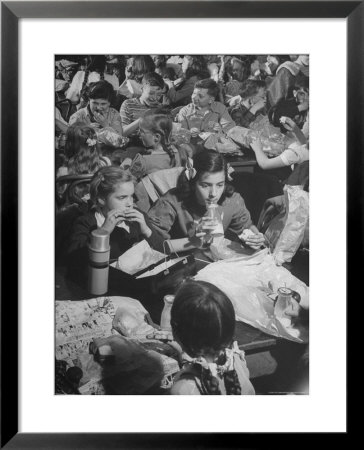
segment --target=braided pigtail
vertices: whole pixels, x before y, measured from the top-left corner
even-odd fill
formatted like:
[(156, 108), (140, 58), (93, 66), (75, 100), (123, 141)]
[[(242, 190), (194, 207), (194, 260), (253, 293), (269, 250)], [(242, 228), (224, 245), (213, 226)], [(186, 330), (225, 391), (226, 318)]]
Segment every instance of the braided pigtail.
[(176, 165), (176, 159), (174, 149), (172, 145), (169, 141), (166, 142), (164, 138), (164, 136), (162, 136), (162, 140), (161, 144), (163, 148), (164, 151), (169, 155), (171, 164), (171, 167), (175, 167)]
[(213, 375), (209, 369), (205, 368), (201, 365), (200, 366), (200, 379), (203, 390), (203, 394), (208, 395), (221, 395), (221, 392), (219, 386), (219, 382), (217, 378)]
[(236, 371), (235, 369), (233, 370), (225, 372), (223, 377), (227, 395), (241, 395), (241, 388), (239, 379)]

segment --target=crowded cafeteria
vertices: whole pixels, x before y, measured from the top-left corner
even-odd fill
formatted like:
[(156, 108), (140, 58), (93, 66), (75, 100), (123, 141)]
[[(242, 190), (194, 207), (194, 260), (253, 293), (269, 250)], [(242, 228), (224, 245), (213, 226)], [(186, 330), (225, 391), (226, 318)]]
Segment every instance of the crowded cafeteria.
[(309, 55), (304, 55), (55, 55), (55, 395), (309, 395)]

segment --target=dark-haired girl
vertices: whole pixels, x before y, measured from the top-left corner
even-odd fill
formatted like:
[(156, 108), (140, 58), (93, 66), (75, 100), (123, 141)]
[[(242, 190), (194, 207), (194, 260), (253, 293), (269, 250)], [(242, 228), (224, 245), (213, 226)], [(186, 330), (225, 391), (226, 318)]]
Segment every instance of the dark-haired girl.
[(120, 167), (128, 167), (131, 173), (138, 179), (153, 172), (160, 170), (183, 166), (186, 162), (187, 158), (187, 154), (182, 149), (178, 149), (171, 143), (172, 121), (171, 117), (163, 112), (163, 110), (150, 110), (145, 113), (139, 124), (139, 134), (144, 147), (148, 152), (148, 154), (137, 154), (134, 159), (126, 158)]
[(187, 281), (178, 289), (171, 311), (171, 325), (174, 338), (181, 346), (186, 355), (182, 370), (175, 377), (171, 391), (171, 395), (254, 395), (255, 391), (249, 379), (249, 371), (246, 364), (244, 352), (239, 350), (236, 342), (232, 343), (235, 327), (235, 314), (233, 306), (228, 297), (219, 289), (210, 283), (202, 281)]
[(204, 150), (196, 155), (193, 162), (193, 167), (189, 166), (179, 177), (176, 189), (173, 189), (159, 199), (153, 208), (148, 212), (151, 222), (160, 232), (167, 241), (171, 251), (182, 251), (203, 246), (203, 240), (196, 236), (197, 225), (205, 215), (210, 204), (215, 202), (222, 221), (224, 234), (231, 239), (239, 239), (245, 229), (249, 229), (252, 233), (246, 239), (244, 234), (244, 242), (254, 249), (259, 249), (264, 242), (264, 237), (253, 224), (249, 212), (246, 207), (243, 199), (239, 194), (234, 192), (234, 188), (225, 181), (229, 179), (228, 167), (222, 155), (212, 150)]
[(70, 117), (69, 123), (72, 124), (79, 121), (83, 122), (92, 127), (97, 131), (107, 128), (111, 128), (115, 132), (121, 136), (122, 134), (122, 127), (120, 114), (114, 108), (110, 107), (114, 94), (113, 87), (106, 81), (100, 81), (90, 85), (90, 89), (88, 95), (88, 103), (86, 107), (80, 109)]

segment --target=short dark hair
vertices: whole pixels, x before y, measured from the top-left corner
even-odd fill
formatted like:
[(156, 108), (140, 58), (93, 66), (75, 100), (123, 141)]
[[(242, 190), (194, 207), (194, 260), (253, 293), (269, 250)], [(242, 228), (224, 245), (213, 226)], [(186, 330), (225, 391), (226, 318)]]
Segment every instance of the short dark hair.
[(195, 88), (207, 89), (208, 90), (208, 94), (214, 98), (215, 100), (219, 90), (219, 88), (217, 84), (214, 80), (210, 78), (206, 78), (206, 79), (199, 80), (199, 81), (195, 83)]
[(142, 81), (142, 85), (144, 86), (146, 85), (158, 87), (161, 89), (163, 89), (165, 85), (163, 78), (158, 74), (154, 72), (152, 72), (144, 75)]
[(109, 101), (110, 102), (112, 102), (114, 94), (114, 90), (112, 85), (108, 82), (104, 80), (100, 80), (100, 81), (92, 83), (90, 83), (89, 88), (89, 92), (88, 97), (91, 99), (105, 99)]
[(204, 281), (192, 281), (185, 281), (178, 290), (172, 306), (171, 315), (171, 324), (174, 336), (190, 357), (197, 357), (203, 355), (205, 351), (217, 353), (231, 344), (235, 329), (235, 314), (233, 305), (229, 298), (218, 288), (212, 284)]

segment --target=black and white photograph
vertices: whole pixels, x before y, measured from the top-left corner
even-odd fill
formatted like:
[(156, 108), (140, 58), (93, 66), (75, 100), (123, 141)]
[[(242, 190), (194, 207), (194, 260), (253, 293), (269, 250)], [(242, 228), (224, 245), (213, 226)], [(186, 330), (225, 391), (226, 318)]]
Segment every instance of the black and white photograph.
[(347, 390), (348, 299), (361, 281), (363, 265), (353, 257), (360, 252), (363, 227), (363, 156), (363, 45), (364, 1), (225, 1), (216, 0), (12, 1), (1, 2), (1, 265), (1, 448), (212, 448), (261, 447), (261, 438), (270, 443), (281, 434), (348, 433)]
[(55, 395), (309, 395), (309, 54), (227, 54), (81, 55), (55, 55), (55, 320)]

